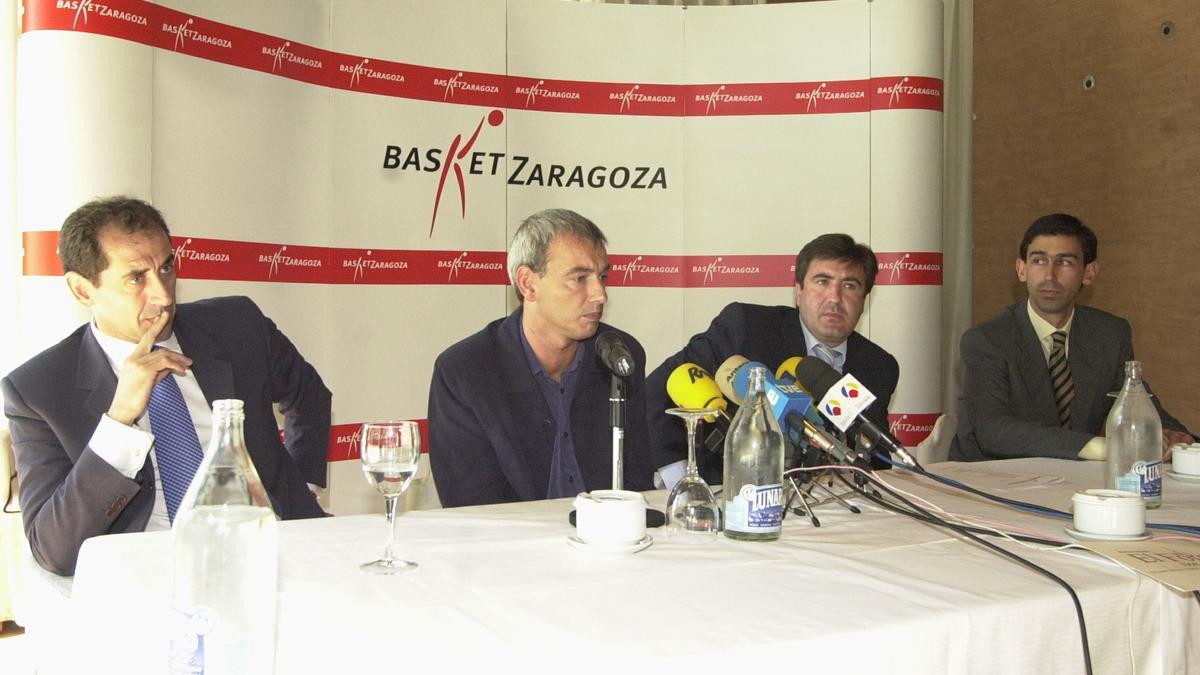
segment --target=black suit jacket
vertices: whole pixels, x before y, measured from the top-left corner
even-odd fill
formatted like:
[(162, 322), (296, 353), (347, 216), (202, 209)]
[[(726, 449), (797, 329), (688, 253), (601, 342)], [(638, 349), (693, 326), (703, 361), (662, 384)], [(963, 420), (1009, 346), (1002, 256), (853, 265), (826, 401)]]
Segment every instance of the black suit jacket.
[[(18, 470), (25, 528), (34, 557), (43, 567), (57, 574), (72, 575), (81, 544), (91, 536), (144, 530), (152, 509), (155, 489), (153, 469), (149, 456), (134, 480), (126, 478), (87, 446), (115, 392), (117, 378), (87, 323), (63, 340), (25, 363), (1, 381)], [(229, 397), (245, 402), (244, 435), (249, 452), (278, 515), (284, 519), (324, 516), (305, 483), (305, 479), (289, 451), (313, 467), (320, 459), (322, 480), (328, 448), (331, 396), (316, 372), (266, 316), (247, 297), (211, 298), (178, 306), (173, 329), (183, 353), (194, 360), (191, 368), (208, 402)], [(279, 438), (272, 402), (278, 402), (285, 417), (287, 451)]]
[[(960, 341), (963, 364), (963, 385), (960, 397), (958, 430), (950, 451), (951, 460), (970, 461), (1037, 456), (1077, 459), (1079, 450), (1093, 437), (1104, 435), (1107, 416), (1115, 399), (1106, 394), (1120, 390), (1124, 381), (1124, 362), (1134, 359), (1130, 324), (1122, 318), (1092, 307), (1076, 306), (1069, 338), (1068, 361), (1075, 388), (1069, 428), (1060, 427), (1045, 354), (1028, 315), (1027, 301), (1005, 307), (998, 316), (966, 331)], [(1157, 397), (1153, 398), (1165, 429), (1187, 430), (1164, 410)]]
[[(489, 323), (483, 330), (446, 349), (436, 360), (430, 389), (428, 411), (430, 444), (429, 457), (441, 504), (446, 507), (546, 499), (554, 445), (555, 421), (526, 358), (520, 335), (523, 307), (506, 317)], [(628, 378), (623, 477), (624, 489), (638, 491), (653, 489), (651, 460), (646, 428), (644, 391), (645, 353), (634, 337), (602, 323), (595, 336), (579, 345), (584, 350), (570, 414), (578, 465), (585, 483), (579, 492), (612, 487), (612, 428), (610, 424), (610, 375), (595, 355), (595, 337), (608, 330), (619, 333), (633, 355), (637, 368)]]
[[(730, 356), (740, 355), (774, 368), (790, 357), (808, 355), (797, 307), (765, 306), (732, 302), (722, 310), (705, 332), (695, 335), (683, 349), (663, 362), (647, 378), (647, 415), (657, 468), (687, 458), (687, 447), (684, 426), (680, 420), (662, 411), (675, 406), (667, 394), (666, 383), (672, 371), (681, 364), (690, 362), (701, 366), (711, 374)], [(848, 339), (844, 371), (857, 377), (877, 398), (867, 412), (880, 423), (886, 424), (889, 404), (898, 382), (899, 368), (894, 357), (855, 331)], [(697, 463), (702, 477), (712, 485), (723, 481), (723, 454), (697, 448)], [(730, 413), (737, 407), (730, 403)]]

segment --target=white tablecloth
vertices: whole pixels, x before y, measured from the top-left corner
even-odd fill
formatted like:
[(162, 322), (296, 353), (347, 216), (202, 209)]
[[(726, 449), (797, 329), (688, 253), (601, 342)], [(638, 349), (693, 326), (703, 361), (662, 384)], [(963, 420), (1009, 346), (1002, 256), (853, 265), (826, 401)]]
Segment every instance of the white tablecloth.
[[(720, 538), (696, 546), (650, 529), (654, 545), (634, 555), (600, 555), (568, 546), (570, 500), (416, 512), (399, 515), (398, 551), (421, 565), (417, 572), (391, 577), (368, 576), (355, 568), (381, 553), (385, 531), (382, 514), (281, 523), (277, 673), (405, 672), (410, 667), (436, 667), (453, 673), (481, 667), (522, 672), (626, 670), (660, 672), (689, 665), (709, 673), (786, 667), (797, 672), (920, 673), (1082, 673), (1082, 657), (1075, 614), (1066, 591), (1042, 577), (977, 545), (858, 500), (861, 516), (834, 505), (820, 507), (821, 528), (790, 515), (778, 543), (739, 543)], [(168, 532), (105, 536), (87, 541), (81, 553), (62, 648), (43, 670), (154, 672), (162, 670), (171, 562)], [(1083, 604), (1096, 674), (1133, 672), (1144, 673), (1200, 673), (1200, 603), (1091, 554), (1035, 551), (1005, 543), (1073, 584)], [(934, 470), (1013, 497), (1069, 511), (1072, 493), (1102, 483), (1103, 464), (1032, 459), (932, 466)], [(887, 478), (954, 511), (988, 516), (1065, 539), (1064, 521), (1020, 513), (893, 471)], [(1153, 522), (1200, 522), (1200, 487), (1166, 479), (1166, 506), (1149, 514)], [(647, 493), (653, 506), (663, 507), (665, 492)]]

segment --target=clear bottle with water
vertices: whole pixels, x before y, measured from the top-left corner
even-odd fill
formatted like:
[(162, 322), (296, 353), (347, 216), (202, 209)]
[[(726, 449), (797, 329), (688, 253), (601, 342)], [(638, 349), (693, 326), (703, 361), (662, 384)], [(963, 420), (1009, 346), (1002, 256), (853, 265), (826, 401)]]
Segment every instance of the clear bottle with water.
[(1162, 429), (1160, 417), (1143, 382), (1140, 361), (1129, 361), (1125, 363), (1126, 379), (1108, 415), (1106, 426), (1106, 484), (1107, 488), (1141, 494), (1148, 508), (1158, 508), (1162, 503)]
[(171, 638), (167, 666), (170, 673), (272, 673), (274, 664), (278, 554), (276, 519), (266, 492), (245, 447), (243, 432), (243, 402), (231, 399), (214, 401), (212, 438), (204, 458), (179, 507), (173, 525), (174, 565)]
[(725, 496), (724, 535), (729, 538), (748, 541), (768, 541), (778, 539), (780, 535), (784, 504), (783, 474), (784, 436), (764, 394), (766, 368), (756, 366), (750, 369), (748, 393), (732, 422), (724, 444), (723, 492)]

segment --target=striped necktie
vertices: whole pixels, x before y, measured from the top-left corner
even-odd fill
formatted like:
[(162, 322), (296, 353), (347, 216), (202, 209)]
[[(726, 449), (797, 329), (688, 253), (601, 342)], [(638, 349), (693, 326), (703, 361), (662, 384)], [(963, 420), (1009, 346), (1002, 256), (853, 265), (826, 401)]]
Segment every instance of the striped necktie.
[(1056, 403), (1058, 420), (1062, 427), (1069, 427), (1071, 419), (1070, 406), (1074, 396), (1074, 387), (1065, 349), (1067, 335), (1065, 331), (1056, 331), (1052, 334), (1053, 344), (1049, 357), (1048, 366)]
[(169, 519), (173, 522), (178, 508), (203, 458), (203, 454), (194, 425), (178, 385), (173, 375), (167, 374), (152, 390), (148, 407), (152, 432), (154, 436), (155, 456), (167, 506)]
[(838, 357), (841, 355), (839, 351), (828, 347), (822, 343), (818, 343), (813, 346), (812, 352), (814, 356), (827, 364), (836, 371), (841, 372), (841, 369), (838, 364)]

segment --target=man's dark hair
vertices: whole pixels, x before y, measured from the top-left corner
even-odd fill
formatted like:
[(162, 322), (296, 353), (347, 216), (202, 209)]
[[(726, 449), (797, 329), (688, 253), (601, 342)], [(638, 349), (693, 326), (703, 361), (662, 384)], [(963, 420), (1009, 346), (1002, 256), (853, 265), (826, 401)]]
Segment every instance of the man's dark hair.
[(1029, 245), (1037, 236), (1052, 236), (1059, 235), (1075, 237), (1081, 245), (1085, 265), (1093, 262), (1097, 259), (1098, 251), (1098, 241), (1094, 232), (1077, 218), (1071, 215), (1062, 213), (1056, 213), (1043, 216), (1034, 221), (1026, 231), (1020, 244), (1019, 253), (1021, 260), (1026, 260)]
[(76, 272), (94, 284), (98, 284), (100, 273), (109, 266), (109, 262), (100, 245), (100, 238), (107, 229), (112, 228), (125, 234), (129, 234), (157, 228), (170, 240), (169, 230), (161, 213), (145, 201), (123, 196), (114, 196), (90, 201), (79, 207), (66, 218), (60, 231), (58, 253), (64, 272)]
[(823, 234), (808, 243), (800, 250), (796, 258), (795, 269), (795, 280), (802, 288), (807, 269), (812, 261), (818, 259), (828, 259), (859, 265), (864, 271), (865, 295), (871, 293), (878, 270), (878, 262), (872, 250), (864, 244), (857, 243), (848, 234)]

